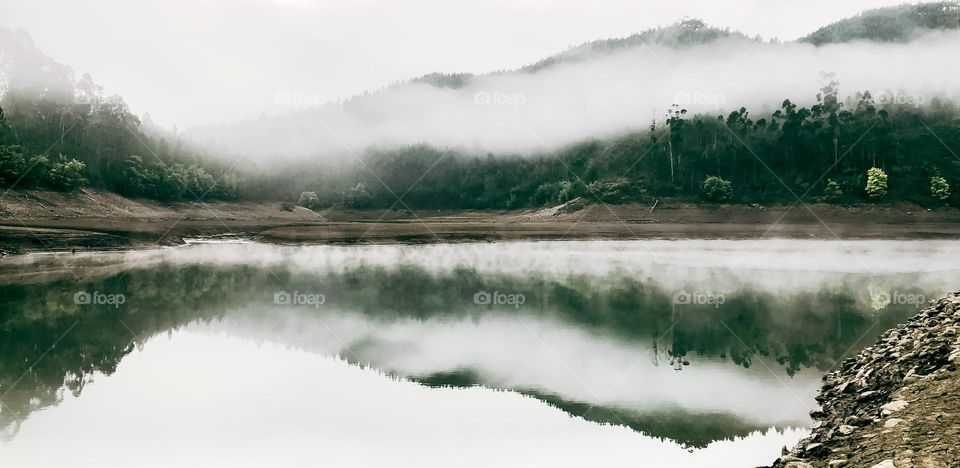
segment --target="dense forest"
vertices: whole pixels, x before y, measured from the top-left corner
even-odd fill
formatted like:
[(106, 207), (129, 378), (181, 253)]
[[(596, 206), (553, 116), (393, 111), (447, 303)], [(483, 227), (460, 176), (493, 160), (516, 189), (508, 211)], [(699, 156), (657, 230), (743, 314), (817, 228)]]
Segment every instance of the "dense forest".
[[(926, 205), (956, 201), (949, 186), (960, 177), (960, 160), (951, 148), (960, 148), (960, 112), (954, 103), (935, 99), (923, 108), (911, 103), (877, 102), (868, 91), (841, 103), (837, 82), (830, 82), (817, 96), (817, 104), (803, 108), (786, 99), (771, 115), (755, 116), (743, 108), (725, 115), (691, 115), (677, 106), (647, 129), (609, 140), (592, 140), (538, 155), (470, 155), (423, 145), (367, 153), (355, 167), (327, 171), (307, 166), (284, 169), (268, 177), (253, 179), (240, 191), (254, 197), (295, 197), (300, 190), (316, 193), (305, 195), (304, 204), (319, 207), (343, 204), (354, 207), (464, 209), (502, 209), (543, 206), (582, 197), (587, 201), (611, 203), (650, 201), (657, 197), (676, 197), (718, 202), (771, 203), (797, 201), (839, 203), (910, 201)], [(872, 167), (874, 176), (868, 189), (868, 177)]]
[[(580, 197), (585, 201), (611, 203), (645, 202), (664, 197), (710, 202), (771, 204), (796, 202), (853, 203), (910, 201), (926, 206), (960, 203), (950, 187), (960, 181), (960, 112), (954, 102), (925, 95), (921, 102), (881, 90), (883, 100), (864, 90), (844, 99), (835, 80), (810, 93), (816, 101), (790, 95), (774, 110), (758, 115), (743, 107), (720, 115), (691, 113), (677, 105), (651, 122), (637, 122), (632, 131), (613, 138), (589, 140), (536, 154), (482, 154), (425, 145), (370, 149), (346, 164), (331, 162), (321, 154), (311, 161), (254, 163), (231, 155), (213, 155), (133, 114), (119, 96), (106, 96), (87, 74), (77, 80), (70, 69), (43, 55), (25, 34), (0, 30), (0, 187), (74, 189), (87, 186), (160, 201), (236, 199), (298, 202), (311, 208), (516, 209), (561, 203)], [(957, 28), (958, 3), (949, 2), (880, 9), (828, 26), (803, 40), (819, 44), (856, 39), (901, 40), (921, 29)], [(750, 40), (741, 34), (709, 27), (697, 20), (685, 20), (671, 27), (646, 31), (627, 38), (587, 43), (518, 72), (533, 72), (550, 64), (649, 42), (677, 47), (729, 37)], [(419, 79), (441, 87), (459, 87), (472, 76), (435, 74)]]
[(87, 74), (76, 80), (70, 68), (51, 59), (38, 50), (26, 34), (0, 29), (0, 96), (0, 187), (48, 187), (67, 190), (84, 185), (115, 191), (126, 195), (172, 201), (184, 197), (226, 198), (235, 196), (237, 178), (223, 166), (201, 157), (199, 152), (133, 114), (120, 96), (105, 96), (103, 90)]
[[(181, 143), (170, 145), (166, 139), (148, 136), (140, 123), (119, 101), (56, 107), (42, 100), (6, 98), (0, 111), (0, 184), (25, 188), (41, 185), (68, 191), (84, 184), (129, 195), (162, 200), (232, 198), (263, 200), (300, 200), (311, 209), (342, 205), (354, 208), (505, 209), (543, 206), (582, 197), (587, 201), (617, 203), (649, 201), (656, 197), (676, 197), (718, 202), (769, 203), (797, 201), (837, 203), (910, 201), (926, 205), (956, 201), (949, 187), (960, 178), (960, 160), (951, 148), (960, 148), (960, 112), (954, 103), (935, 99), (923, 108), (910, 103), (876, 102), (868, 91), (842, 103), (835, 81), (822, 89), (814, 106), (800, 107), (787, 99), (770, 115), (754, 116), (744, 107), (727, 115), (691, 115), (677, 105), (646, 129), (609, 140), (592, 140), (539, 154), (474, 155), (423, 145), (370, 151), (349, 167), (303, 162), (273, 169), (247, 170), (238, 176), (218, 167), (207, 168)], [(868, 190), (868, 172), (874, 170), (874, 189)]]
[(828, 25), (801, 39), (803, 41), (819, 45), (857, 40), (868, 40), (890, 42), (903, 42), (913, 38), (920, 33), (936, 30), (957, 29), (960, 25), (960, 5), (956, 2), (938, 2), (932, 3), (911, 4), (870, 10), (858, 16), (850, 18)]

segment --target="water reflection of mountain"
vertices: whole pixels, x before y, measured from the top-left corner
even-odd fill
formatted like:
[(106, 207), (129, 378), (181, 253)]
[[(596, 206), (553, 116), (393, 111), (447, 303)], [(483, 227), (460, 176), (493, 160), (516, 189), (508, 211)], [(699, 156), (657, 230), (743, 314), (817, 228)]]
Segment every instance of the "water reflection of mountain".
[[(472, 316), (505, 313), (555, 320), (595, 333), (638, 343), (661, 342), (670, 355), (687, 357), (702, 356), (726, 359), (745, 368), (761, 355), (780, 362), (786, 375), (804, 367), (827, 368), (912, 312), (913, 306), (892, 306), (875, 314), (861, 297), (866, 279), (851, 277), (831, 290), (787, 296), (746, 288), (727, 294), (723, 305), (673, 305), (674, 293), (646, 278), (573, 276), (544, 278), (528, 275), (489, 274), (463, 267), (436, 274), (409, 264), (390, 267), (355, 266), (334, 271), (305, 273), (277, 267), (180, 265), (162, 263), (141, 267), (130, 266), (98, 276), (53, 275), (20, 283), (8, 277), (0, 289), (0, 402), (0, 425), (8, 438), (31, 412), (59, 403), (66, 391), (78, 395), (95, 375), (113, 373), (121, 359), (151, 337), (197, 321), (212, 322), (229, 315), (232, 310), (260, 305), (271, 309), (276, 291), (317, 291), (326, 295), (326, 307), (349, 311), (380, 321)], [(474, 294), (484, 289), (524, 294), (527, 301), (520, 307), (507, 309), (474, 304)], [(689, 424), (681, 418), (675, 423), (654, 423), (648, 415), (617, 416), (630, 419), (627, 425), (651, 434), (683, 439), (671, 427)], [(74, 304), (73, 297), (78, 290), (126, 294), (126, 302), (120, 307)], [(529, 389), (527, 393), (576, 415), (590, 417), (577, 403), (564, 401)], [(700, 434), (687, 426), (687, 442), (699, 444), (721, 434), (705, 428)], [(751, 428), (726, 420), (727, 434), (739, 434)], [(592, 420), (615, 423), (609, 415)]]
[[(595, 423), (625, 426), (645, 435), (663, 439), (668, 439), (689, 447), (702, 448), (715, 441), (722, 440), (732, 440), (738, 437), (745, 437), (752, 433), (769, 429), (768, 425), (749, 421), (733, 414), (714, 412), (707, 413), (690, 411), (678, 406), (660, 408), (654, 411), (638, 411), (634, 409), (593, 404), (588, 402), (567, 400), (560, 396), (533, 389), (518, 388), (513, 390), (544, 402), (565, 412), (572, 416), (582, 418)], [(438, 373), (410, 379), (432, 387), (465, 387), (482, 385), (482, 381), (477, 374), (469, 370), (459, 370), (451, 372)]]

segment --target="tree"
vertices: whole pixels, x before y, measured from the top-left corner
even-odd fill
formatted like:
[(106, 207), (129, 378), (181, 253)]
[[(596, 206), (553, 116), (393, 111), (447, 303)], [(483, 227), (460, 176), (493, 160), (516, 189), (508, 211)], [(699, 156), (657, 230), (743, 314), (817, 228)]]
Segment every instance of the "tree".
[(308, 192), (306, 191), (301, 193), (297, 203), (300, 206), (313, 210), (319, 207), (320, 201), (318, 196), (316, 192)]
[(844, 194), (840, 185), (836, 181), (832, 179), (828, 179), (824, 192), (823, 198), (825, 202), (831, 203), (835, 203), (840, 202)]
[(11, 187), (21, 179), (27, 169), (27, 161), (22, 147), (18, 146), (0, 146), (0, 185), (7, 187)]
[(0, 107), (0, 145), (3, 145), (9, 143), (8, 141), (11, 137), (11, 132), (6, 120), (6, 118), (2, 107)]
[(933, 176), (930, 180), (930, 191), (934, 199), (941, 201), (945, 201), (951, 196), (950, 187), (946, 179), (940, 176)]
[(705, 200), (718, 203), (728, 201), (733, 198), (733, 190), (731, 182), (717, 176), (709, 176), (704, 181), (702, 185), (702, 195)]
[(88, 181), (82, 176), (86, 165), (79, 160), (67, 157), (61, 154), (50, 169), (47, 178), (47, 183), (52, 187), (60, 190), (69, 191), (75, 190)]
[(349, 207), (362, 209), (370, 206), (372, 202), (372, 198), (366, 189), (365, 185), (363, 183), (359, 183), (347, 193), (344, 202)]
[(194, 163), (183, 171), (185, 176), (187, 191), (198, 197), (202, 198), (208, 195), (214, 190), (216, 183), (212, 175)]
[[(578, 179), (573, 181), (567, 180), (560, 182), (559, 191), (556, 202), (563, 203), (572, 200), (583, 195), (586, 190), (586, 188), (582, 182)], [(603, 194), (598, 194), (595, 196), (599, 196)]]
[(149, 176), (146, 169), (141, 156), (135, 155), (131, 155), (124, 162), (124, 167), (119, 185), (120, 192), (127, 195), (140, 196), (147, 195), (149, 182), (148, 180)]
[(888, 178), (886, 173), (882, 169), (875, 167), (871, 167), (867, 172), (866, 192), (869, 198), (876, 201), (881, 199), (887, 195), (888, 191)]

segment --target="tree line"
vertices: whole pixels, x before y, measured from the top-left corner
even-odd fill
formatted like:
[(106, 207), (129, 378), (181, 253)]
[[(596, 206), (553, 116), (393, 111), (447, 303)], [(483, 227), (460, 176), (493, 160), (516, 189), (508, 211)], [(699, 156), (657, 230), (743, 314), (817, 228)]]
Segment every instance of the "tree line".
[(323, 169), (311, 164), (279, 171), (253, 182), (261, 192), (278, 179), (291, 181), (287, 193), (275, 192), (275, 197), (299, 198), (306, 207), (319, 208), (341, 205), (357, 208), (512, 209), (558, 204), (579, 197), (588, 201), (610, 203), (646, 202), (661, 197), (675, 197), (697, 201), (749, 203), (791, 203), (797, 201), (845, 204), (906, 201), (927, 205), (958, 202), (949, 187), (960, 178), (960, 159), (953, 148), (960, 148), (960, 113), (953, 102), (934, 98), (922, 105), (900, 99), (876, 99), (867, 91), (844, 101), (839, 98), (839, 85), (832, 81), (817, 93), (815, 104), (805, 108), (787, 99), (771, 113), (755, 117), (744, 107), (723, 115), (694, 115), (674, 105), (663, 118), (650, 123), (648, 129), (605, 140), (592, 139), (540, 154), (472, 155), (419, 144), (388, 151), (371, 151), (350, 169)]
[(609, 203), (645, 202), (665, 196), (697, 201), (770, 204), (796, 202), (851, 203), (908, 201), (925, 205), (958, 202), (949, 187), (960, 178), (960, 159), (953, 148), (960, 148), (960, 113), (954, 102), (933, 98), (923, 105), (892, 99), (876, 99), (867, 91), (841, 101), (836, 81), (819, 90), (814, 104), (806, 108), (786, 99), (772, 112), (756, 117), (743, 107), (725, 115), (693, 114), (677, 105), (643, 130), (608, 139), (593, 139), (537, 154), (475, 154), (423, 144), (368, 151), (352, 166), (314, 161), (232, 169), (169, 135), (156, 132), (129, 111), (120, 98), (104, 99), (81, 79), (79, 103), (71, 90), (70, 102), (30, 92), (9, 92), (0, 104), (0, 187), (42, 186), (66, 191), (85, 185), (156, 200), (229, 199), (297, 202), (314, 210), (329, 207), (423, 209), (513, 209), (558, 204), (580, 197), (587, 201)]

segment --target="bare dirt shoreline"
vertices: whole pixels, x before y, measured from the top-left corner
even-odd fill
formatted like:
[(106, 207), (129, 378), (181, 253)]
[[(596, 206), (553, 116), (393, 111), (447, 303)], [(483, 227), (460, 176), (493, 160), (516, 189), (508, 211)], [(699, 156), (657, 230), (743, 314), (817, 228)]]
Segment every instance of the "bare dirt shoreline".
[(509, 240), (644, 239), (752, 239), (775, 238), (829, 239), (960, 239), (960, 210), (948, 207), (929, 210), (911, 204), (850, 206), (806, 205), (764, 207), (740, 205), (700, 205), (662, 200), (655, 205), (580, 205), (558, 209), (473, 212), (385, 210), (350, 211), (333, 209), (315, 212), (300, 207), (284, 210), (281, 203), (232, 203), (226, 202), (161, 204), (153, 201), (131, 200), (107, 192), (84, 190), (69, 194), (40, 191), (12, 191), (0, 196), (0, 250), (9, 253), (51, 250), (132, 248), (180, 244), (186, 237), (233, 236), (280, 244), (492, 241)]

